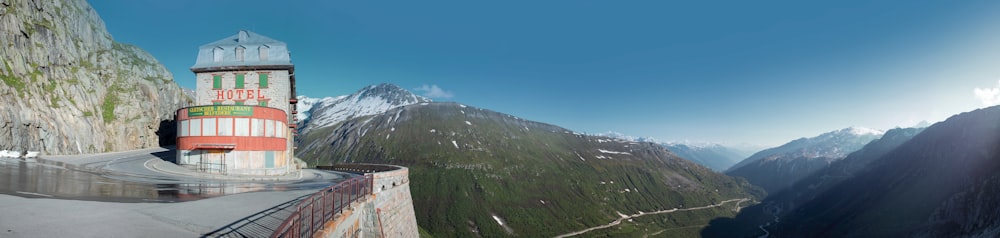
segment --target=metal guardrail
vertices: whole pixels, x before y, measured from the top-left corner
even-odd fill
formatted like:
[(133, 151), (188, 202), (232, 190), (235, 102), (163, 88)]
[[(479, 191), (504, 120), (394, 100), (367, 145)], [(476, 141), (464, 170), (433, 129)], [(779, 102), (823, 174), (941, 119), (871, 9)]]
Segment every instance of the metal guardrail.
[(363, 176), (355, 177), (323, 189), (299, 202), (296, 209), (275, 231), (271, 236), (273, 238), (288, 238), (311, 237), (319, 230), (323, 228), (324, 223), (333, 219), (336, 214), (342, 214), (345, 208), (349, 207), (351, 203), (372, 194), (373, 181), (374, 181), (372, 174), (366, 174)]
[(337, 164), (330, 166), (316, 166), (317, 169), (325, 170), (329, 170), (353, 173), (361, 174), (368, 173), (374, 173), (390, 171), (395, 170), (401, 168), (397, 166), (374, 164)]

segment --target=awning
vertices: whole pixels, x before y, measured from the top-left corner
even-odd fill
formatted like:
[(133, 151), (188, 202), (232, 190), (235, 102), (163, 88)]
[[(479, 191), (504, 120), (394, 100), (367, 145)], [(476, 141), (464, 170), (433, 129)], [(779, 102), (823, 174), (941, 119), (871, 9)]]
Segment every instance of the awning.
[(234, 144), (196, 144), (194, 145), (195, 149), (229, 149), (227, 150), (235, 149), (236, 145)]

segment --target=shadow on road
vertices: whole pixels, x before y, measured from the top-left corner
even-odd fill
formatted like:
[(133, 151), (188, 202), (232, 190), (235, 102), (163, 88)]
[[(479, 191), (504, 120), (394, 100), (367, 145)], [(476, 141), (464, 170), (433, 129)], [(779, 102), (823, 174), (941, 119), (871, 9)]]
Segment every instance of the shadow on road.
[(166, 149), (166, 151), (165, 151), (150, 153), (151, 155), (156, 157), (162, 160), (176, 164), (177, 163), (176, 154), (176, 146), (171, 145), (167, 146), (162, 146), (160, 147)]
[(274, 233), (285, 219), (291, 215), (295, 211), (297, 202), (313, 194), (307, 194), (270, 208), (246, 217), (222, 227), (214, 231), (205, 234), (200, 237), (267, 237)]

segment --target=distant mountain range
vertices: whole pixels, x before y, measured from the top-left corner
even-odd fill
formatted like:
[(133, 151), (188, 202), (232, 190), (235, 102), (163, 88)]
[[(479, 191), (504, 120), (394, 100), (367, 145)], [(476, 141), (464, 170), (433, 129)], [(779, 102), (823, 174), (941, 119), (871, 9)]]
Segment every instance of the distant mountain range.
[(724, 171), (748, 156), (751, 152), (743, 151), (724, 146), (719, 144), (697, 145), (693, 145), (677, 143), (663, 143), (662, 145), (679, 156), (710, 168), (715, 171), (720, 172)]
[(797, 181), (811, 174), (816, 171), (826, 167), (831, 163), (844, 158), (850, 153), (862, 148), (866, 144), (881, 137), (884, 131), (859, 127), (851, 127), (826, 133), (810, 138), (803, 138), (792, 141), (781, 146), (760, 151), (738, 163), (728, 170), (725, 174), (747, 178), (753, 184), (762, 187), (770, 193), (777, 192), (792, 185)]
[(755, 237), (766, 234), (778, 237), (1000, 237), (1000, 140), (1000, 107), (996, 106), (959, 114), (925, 129), (916, 128), (894, 129), (845, 158), (818, 171), (785, 190), (771, 195), (760, 204), (742, 210), (735, 219), (718, 218), (701, 233), (706, 237)]
[[(357, 95), (388, 100), (369, 104), (394, 106), (386, 111), (364, 110), (373, 114), (362, 116), (331, 108), (344, 108), (336, 103), (318, 103), (311, 108), (310, 130), (299, 138), (297, 156), (312, 165), (351, 162), (396, 164), (409, 167), (414, 204), (420, 226), (433, 235), (449, 237), (536, 236), (553, 236), (607, 223), (628, 214), (684, 207), (703, 206), (734, 198), (756, 198), (764, 193), (745, 181), (720, 174), (677, 156), (660, 145), (576, 133), (557, 126), (525, 120), (509, 115), (456, 103), (441, 103), (418, 100), (399, 100), (392, 103), (390, 98), (415, 98), (396, 90), (370, 90), (376, 88), (399, 88), (381, 85), (366, 88), (346, 98), (353, 98)], [(645, 234), (649, 231), (681, 227), (703, 227), (713, 218), (733, 215), (735, 206), (730, 206), (660, 216), (647, 222), (623, 224), (628, 229), (601, 229), (587, 235), (632, 236)], [(684, 236), (696, 236), (699, 229), (678, 229), (670, 233)], [(318, 123), (318, 118), (347, 118), (331, 123)], [(357, 101), (340, 99), (340, 103)], [(396, 96), (382, 95), (394, 92)]]
[(741, 144), (738, 146), (728, 146), (717, 143), (707, 142), (693, 142), (689, 141), (677, 142), (661, 142), (651, 137), (640, 137), (632, 136), (617, 132), (610, 131), (596, 134), (598, 136), (603, 136), (620, 139), (628, 141), (657, 143), (681, 157), (710, 168), (715, 171), (720, 172), (724, 171), (732, 166), (760, 149), (759, 146), (755, 146), (747, 144)]

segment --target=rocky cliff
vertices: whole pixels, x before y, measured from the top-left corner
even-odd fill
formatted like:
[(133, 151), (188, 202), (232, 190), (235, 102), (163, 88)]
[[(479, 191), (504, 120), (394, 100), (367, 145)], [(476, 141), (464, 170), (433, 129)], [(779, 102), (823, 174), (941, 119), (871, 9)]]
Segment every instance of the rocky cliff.
[(170, 125), (176, 109), (186, 106), (188, 102), (168, 71), (152, 56), (138, 47), (115, 42), (107, 31), (103, 22), (94, 9), (84, 0), (0, 0), (0, 60), (0, 80), (0, 149), (24, 151), (40, 151), (44, 154), (67, 154), (115, 151), (169, 144), (173, 131), (160, 125)]

